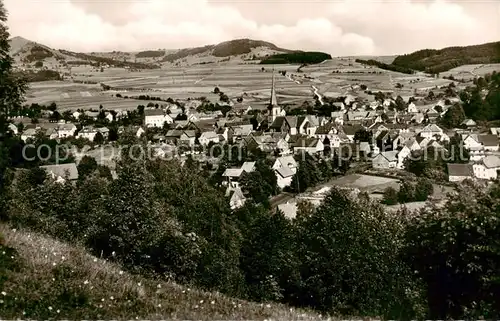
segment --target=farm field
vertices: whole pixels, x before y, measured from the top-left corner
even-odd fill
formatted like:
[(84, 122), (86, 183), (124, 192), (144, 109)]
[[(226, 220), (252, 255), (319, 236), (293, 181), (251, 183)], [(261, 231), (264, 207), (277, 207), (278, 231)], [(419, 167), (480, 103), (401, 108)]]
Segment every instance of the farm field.
[[(112, 97), (119, 93), (123, 96), (133, 96), (146, 95), (177, 100), (205, 97), (214, 103), (220, 99), (213, 91), (216, 86), (235, 103), (237, 97), (245, 96), (245, 103), (259, 109), (266, 106), (270, 96), (270, 90), (273, 66), (277, 71), (286, 71), (286, 76), (276, 71), (275, 82), (278, 100), (282, 103), (300, 105), (306, 100), (312, 101), (314, 97), (312, 85), (316, 87), (320, 95), (332, 97), (350, 94), (372, 101), (373, 97), (359, 89), (352, 89), (356, 85), (366, 85), (368, 90), (375, 92), (379, 91), (388, 92), (405, 97), (413, 96), (418, 91), (424, 91), (446, 86), (452, 81), (441, 78), (449, 74), (459, 78), (466, 75), (472, 78), (472, 73), (483, 74), (500, 69), (500, 65), (473, 65), (463, 66), (441, 74), (439, 78), (433, 78), (420, 73), (412, 75), (383, 70), (373, 66), (365, 66), (355, 62), (355, 57), (333, 58), (318, 65), (303, 66), (298, 73), (299, 65), (271, 65), (237, 64), (233, 62), (177, 67), (166, 67), (155, 70), (132, 71), (120, 68), (108, 68), (101, 72), (90, 67), (72, 67), (71, 76), (78, 84), (69, 80), (32, 83), (28, 95), (28, 103), (40, 103), (47, 104), (54, 101), (64, 109), (95, 108), (102, 104), (105, 108), (116, 109), (134, 109), (139, 104), (147, 104), (147, 101), (137, 101)], [(109, 86), (113, 89), (104, 93), (101, 84)], [(83, 84), (79, 82), (89, 82), (95, 84)], [(396, 84), (400, 84), (402, 88), (396, 88)]]

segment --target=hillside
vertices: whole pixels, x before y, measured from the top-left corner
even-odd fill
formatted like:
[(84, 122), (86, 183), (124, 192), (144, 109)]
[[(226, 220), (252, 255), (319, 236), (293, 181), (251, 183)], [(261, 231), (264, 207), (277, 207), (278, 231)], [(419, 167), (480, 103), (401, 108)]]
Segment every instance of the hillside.
[(105, 57), (89, 54), (74, 52), (62, 49), (57, 50), (42, 44), (19, 37), (15, 37), (10, 40), (11, 49), (10, 54), (17, 64), (26, 67), (35, 67), (44, 66), (49, 69), (56, 70), (67, 67), (71, 65), (86, 65), (99, 66), (105, 64), (117, 67), (125, 67), (139, 69), (149, 69), (158, 68), (159, 66), (152, 64), (139, 63)]
[(200, 47), (171, 50), (146, 50), (138, 52), (102, 52), (80, 53), (62, 49), (57, 50), (20, 37), (15, 37), (10, 40), (11, 48), (10, 53), (18, 65), (25, 67), (33, 67), (36, 62), (53, 70), (73, 65), (90, 65), (94, 66), (107, 65), (117, 67), (125, 67), (137, 69), (149, 69), (158, 68), (163, 64), (177, 63), (183, 61), (189, 64), (204, 63), (212, 63), (222, 61), (235, 57), (245, 60), (256, 60), (279, 53), (290, 53), (294, 51), (278, 47), (270, 42), (248, 39), (238, 39)]
[(0, 240), (0, 281), (1, 318), (41, 319), (133, 319), (137, 317), (143, 320), (161, 319), (234, 320), (261, 320), (270, 318), (274, 320), (309, 320), (320, 319), (317, 315), (300, 311), (276, 304), (258, 304), (229, 298), (217, 293), (208, 293), (167, 282), (160, 282), (135, 276), (120, 270), (119, 266), (94, 257), (86, 253), (84, 249), (70, 246), (40, 235), (21, 231), (13, 231), (5, 225), (0, 225), (0, 234), (5, 238)]
[(297, 52), (292, 52), (281, 54), (276, 54), (268, 57), (262, 60), (260, 64), (311, 64), (320, 63), (328, 59), (332, 59), (331, 55), (321, 52), (304, 52), (301, 51)]
[(494, 42), (478, 45), (459, 47), (450, 47), (438, 50), (432, 49), (419, 50), (413, 53), (399, 56), (395, 58), (392, 64), (396, 66), (432, 73), (437, 73), (446, 71), (459, 66), (470, 64), (477, 64), (500, 63), (500, 42)]

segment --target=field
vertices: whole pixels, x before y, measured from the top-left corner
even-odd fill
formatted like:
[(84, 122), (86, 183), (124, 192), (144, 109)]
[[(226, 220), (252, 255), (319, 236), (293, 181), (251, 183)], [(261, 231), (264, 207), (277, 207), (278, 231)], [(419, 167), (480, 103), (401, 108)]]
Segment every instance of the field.
[[(359, 89), (359, 85), (365, 85), (370, 92), (392, 92), (394, 96), (408, 97), (444, 86), (448, 85), (451, 81), (441, 77), (452, 75), (457, 78), (472, 78), (474, 74), (483, 75), (494, 70), (500, 70), (500, 65), (470, 65), (456, 68), (435, 78), (429, 77), (422, 73), (411, 75), (383, 70), (373, 66), (366, 66), (356, 62), (354, 57), (333, 58), (320, 64), (307, 66), (301, 68), (297, 65), (262, 65), (248, 64), (235, 61), (179, 67), (166, 67), (162, 69), (134, 71), (121, 68), (108, 68), (101, 72), (90, 67), (73, 67), (67, 80), (58, 82), (54, 81), (39, 83), (32, 83), (28, 96), (28, 103), (36, 102), (45, 104), (54, 101), (63, 109), (96, 108), (100, 105), (110, 109), (134, 109), (139, 104), (147, 104), (148, 102), (117, 98), (116, 94), (132, 97), (142, 95), (183, 100), (191, 98), (205, 97), (215, 103), (220, 97), (212, 92), (216, 86), (234, 102), (239, 97), (244, 97), (244, 104), (258, 109), (265, 108), (269, 101), (272, 73), (272, 68), (276, 69), (276, 87), (278, 99), (281, 104), (300, 105), (307, 100), (312, 102), (314, 95), (312, 86), (317, 87), (319, 95), (334, 97), (350, 94), (371, 101), (374, 97)], [(103, 91), (101, 84), (110, 86), (111, 90)], [(285, 76), (277, 71), (287, 71)]]

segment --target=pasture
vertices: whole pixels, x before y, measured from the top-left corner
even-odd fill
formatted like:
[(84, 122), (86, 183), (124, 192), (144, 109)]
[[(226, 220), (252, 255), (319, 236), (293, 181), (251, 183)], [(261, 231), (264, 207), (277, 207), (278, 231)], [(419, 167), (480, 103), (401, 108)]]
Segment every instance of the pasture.
[[(300, 105), (307, 100), (312, 101), (314, 97), (312, 86), (318, 87), (318, 94), (333, 97), (351, 94), (370, 101), (374, 98), (354, 85), (365, 85), (369, 91), (375, 92), (379, 91), (392, 92), (394, 96), (412, 96), (418, 91), (425, 91), (448, 85), (451, 81), (441, 77), (449, 74), (457, 77), (468, 74), (472, 78), (472, 73), (481, 74), (500, 69), (500, 65), (472, 65), (456, 68), (447, 73), (442, 73), (440, 78), (431, 78), (422, 73), (411, 75), (398, 73), (356, 63), (354, 57), (333, 58), (320, 64), (301, 67), (297, 65), (271, 65), (239, 64), (235, 61), (178, 67), (171, 66), (160, 69), (135, 71), (119, 68), (107, 68), (102, 71), (87, 67), (72, 67), (71, 74), (72, 80), (32, 83), (28, 95), (28, 103), (36, 102), (46, 104), (54, 101), (63, 109), (96, 108), (102, 104), (105, 108), (116, 109), (134, 109), (139, 104), (145, 104), (149, 102), (117, 98), (116, 93), (129, 97), (147, 95), (164, 99), (185, 100), (192, 98), (205, 97), (214, 103), (219, 101), (219, 96), (213, 93), (214, 88), (219, 87), (234, 103), (238, 97), (245, 97), (245, 103), (257, 108), (264, 108), (269, 100), (273, 66), (276, 70), (275, 85), (279, 102)], [(103, 91), (101, 84), (110, 86), (111, 90)], [(285, 77), (278, 71), (286, 71)]]

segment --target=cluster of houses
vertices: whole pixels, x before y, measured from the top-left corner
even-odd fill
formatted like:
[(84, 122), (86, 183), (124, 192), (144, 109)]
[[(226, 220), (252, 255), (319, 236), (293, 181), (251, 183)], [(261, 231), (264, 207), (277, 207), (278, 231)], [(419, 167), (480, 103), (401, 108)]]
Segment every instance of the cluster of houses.
[[(181, 146), (209, 146), (213, 144), (231, 144), (270, 153), (276, 156), (273, 167), (280, 189), (290, 186), (298, 165), (293, 156), (298, 153), (321, 154), (328, 150), (348, 150), (352, 155), (372, 164), (372, 168), (381, 170), (404, 169), (406, 161), (413, 152), (433, 147), (437, 149), (445, 148), (451, 137), (458, 135), (470, 154), (470, 162), (466, 164), (448, 164), (449, 181), (460, 181), (467, 178), (495, 179), (500, 168), (499, 145), (500, 128), (492, 128), (489, 133), (480, 133), (476, 128), (476, 123), (471, 120), (464, 121), (461, 129), (445, 130), (437, 124), (437, 119), (445, 114), (451, 103), (443, 101), (427, 105), (425, 101), (405, 99), (405, 110), (391, 108), (395, 103), (394, 98), (363, 104), (353, 95), (347, 95), (343, 101), (334, 103), (338, 110), (331, 113), (330, 117), (307, 115), (290, 116), (277, 102), (273, 75), (268, 113), (249, 113), (251, 106), (235, 117), (223, 117), (220, 111), (201, 114), (194, 111), (200, 102), (188, 101), (183, 111), (173, 103), (166, 108), (145, 108), (144, 113), (144, 126), (134, 128), (138, 137), (144, 134), (148, 128), (164, 128), (167, 123), (169, 131), (153, 135), (151, 143), (176, 147)], [(236, 208), (244, 204), (246, 199), (239, 183), (242, 173), (255, 171), (255, 163), (248, 162), (237, 168), (227, 169), (223, 175), (231, 207)], [(74, 124), (61, 122), (41, 125), (28, 125), (20, 135), (24, 141), (35, 136), (39, 130), (45, 130), (46, 135), (54, 139), (74, 136), (77, 129)], [(108, 128), (88, 126), (81, 129), (75, 136), (93, 141), (99, 132), (105, 139), (109, 133)], [(177, 119), (181, 112), (187, 115), (182, 121)], [(77, 119), (82, 115), (79, 111), (72, 115)], [(90, 115), (86, 117), (97, 117), (99, 113)], [(369, 138), (356, 137), (368, 134)], [(450, 98), (452, 104), (458, 98)]]

